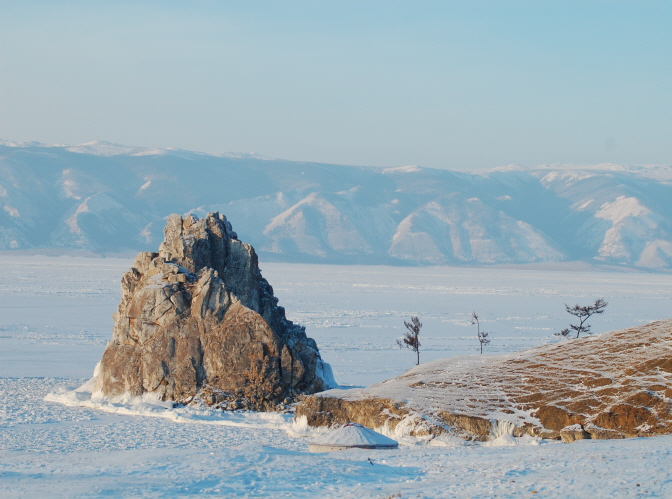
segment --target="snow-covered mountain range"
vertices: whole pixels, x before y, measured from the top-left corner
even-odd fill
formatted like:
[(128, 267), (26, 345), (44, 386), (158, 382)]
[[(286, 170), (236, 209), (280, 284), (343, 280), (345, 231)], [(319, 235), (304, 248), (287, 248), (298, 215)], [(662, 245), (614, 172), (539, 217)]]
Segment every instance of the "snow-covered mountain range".
[(0, 142), (0, 250), (51, 248), (81, 249), (103, 254), (154, 248), (162, 240), (165, 218), (172, 213), (204, 215), (211, 210), (226, 214), (243, 240), (251, 242), (264, 259), (300, 262), (469, 265), (584, 260), (661, 269), (672, 269), (672, 166), (637, 167), (618, 165), (577, 166), (560, 165), (526, 168), (514, 166), (472, 173), (415, 167), (373, 168), (265, 159), (252, 155), (213, 155), (177, 150), (134, 148), (99, 142), (73, 146)]

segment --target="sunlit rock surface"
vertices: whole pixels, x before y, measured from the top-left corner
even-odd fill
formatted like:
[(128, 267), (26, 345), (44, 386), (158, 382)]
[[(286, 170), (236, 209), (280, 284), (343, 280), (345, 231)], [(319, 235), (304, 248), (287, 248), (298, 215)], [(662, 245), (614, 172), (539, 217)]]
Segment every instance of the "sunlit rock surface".
[(333, 390), (305, 398), (297, 408), (297, 417), (305, 416), (310, 425), (317, 426), (353, 421), (375, 428), (405, 425), (412, 434), (451, 432), (469, 439), (486, 440), (504, 431), (517, 436), (527, 434), (570, 441), (588, 438), (619, 438), (649, 436), (672, 433), (672, 319), (590, 337), (563, 341), (512, 354), (465, 356), (429, 362), (413, 368), (402, 375), (364, 389), (352, 390)]
[(114, 318), (113, 338), (105, 350), (96, 378), (96, 391), (107, 397), (137, 396), (151, 392), (162, 399), (185, 403), (199, 401), (226, 409), (242, 408), (264, 410), (280, 407), (298, 394), (317, 392), (328, 387), (323, 378), (330, 379), (330, 367), (322, 362), (315, 342), (306, 336), (304, 328), (287, 320), (270, 285), (261, 275), (253, 246), (241, 242), (224, 216), (211, 212), (203, 219), (171, 215), (164, 230), (165, 238), (157, 253), (142, 252), (136, 257), (134, 265), (122, 278), (122, 299)]

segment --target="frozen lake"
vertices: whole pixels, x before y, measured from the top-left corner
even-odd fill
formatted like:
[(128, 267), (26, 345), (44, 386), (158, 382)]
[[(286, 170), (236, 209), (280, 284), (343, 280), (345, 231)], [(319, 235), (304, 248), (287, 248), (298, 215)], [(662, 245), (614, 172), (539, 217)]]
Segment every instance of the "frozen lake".
[[(265, 497), (473, 497), (516, 497), (539, 491), (539, 497), (672, 497), (672, 476), (669, 470), (671, 437), (622, 441), (586, 441), (570, 445), (546, 442), (500, 447), (444, 441), (427, 444), (410, 438), (395, 452), (362, 454), (361, 450), (320, 456), (307, 453), (308, 439), (298, 436), (288, 417), (189, 415), (180, 420), (137, 413), (113, 414), (90, 408), (70, 407), (42, 400), (48, 393), (77, 386), (89, 377), (111, 335), (112, 315), (120, 298), (119, 281), (131, 260), (11, 256), (3, 255), (0, 279), (0, 397), (0, 497), (182, 496)], [(414, 364), (414, 354), (395, 345), (404, 330), (403, 321), (417, 314), (423, 323), (421, 361), (478, 351), (476, 328), (469, 323), (472, 310), (479, 312), (482, 328), (492, 333), (486, 353), (508, 352), (559, 340), (552, 334), (570, 324), (563, 304), (587, 304), (602, 296), (610, 303), (604, 314), (590, 320), (595, 333), (618, 329), (672, 316), (672, 274), (505, 269), (421, 268), (279, 264), (262, 263), (262, 270), (291, 319), (306, 326), (341, 385), (367, 385), (401, 373)]]
[[(368, 385), (401, 373), (414, 364), (414, 354), (395, 346), (404, 331), (403, 321), (417, 314), (423, 323), (421, 334), (421, 361), (477, 352), (479, 347), (475, 327), (470, 324), (471, 311), (479, 312), (482, 328), (490, 333), (491, 342), (485, 352), (496, 353), (515, 351), (558, 340), (553, 333), (567, 327), (572, 317), (564, 311), (564, 304), (587, 304), (602, 296), (610, 303), (604, 314), (590, 319), (595, 333), (624, 328), (672, 316), (672, 274), (551, 271), (487, 268), (339, 266), (264, 263), (261, 270), (272, 285), (290, 319), (306, 326), (308, 335), (315, 339), (325, 360), (331, 363), (338, 383), (349, 385)], [(132, 260), (53, 257), (12, 257), (3, 255), (3, 272), (0, 276), (0, 377), (44, 376), (81, 378), (90, 376), (111, 336), (113, 314), (120, 298), (120, 277), (132, 264)]]
[(396, 348), (396, 341), (405, 331), (403, 322), (418, 314), (423, 325), (421, 332), (421, 361), (479, 352), (475, 326), (471, 325), (471, 311), (478, 311), (482, 329), (490, 333), (491, 342), (485, 352), (496, 353), (516, 351), (559, 340), (553, 334), (566, 327), (573, 318), (564, 310), (564, 304), (590, 304), (602, 296), (610, 303), (605, 313), (590, 320), (596, 333), (629, 327), (672, 316), (672, 274), (584, 272), (442, 267), (418, 268), (265, 264), (262, 269), (288, 312), (288, 318), (307, 326), (307, 333), (316, 340), (325, 359), (331, 363), (338, 381), (345, 384), (366, 385), (400, 374), (414, 363), (413, 353)]

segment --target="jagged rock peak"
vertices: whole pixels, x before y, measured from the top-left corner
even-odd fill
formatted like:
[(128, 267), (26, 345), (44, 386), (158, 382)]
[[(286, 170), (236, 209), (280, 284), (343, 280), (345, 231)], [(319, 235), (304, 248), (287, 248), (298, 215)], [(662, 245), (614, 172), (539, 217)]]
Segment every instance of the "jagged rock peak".
[(200, 220), (194, 216), (170, 215), (158, 253), (142, 252), (136, 258), (133, 267), (122, 277), (122, 298), (114, 319), (113, 338), (105, 350), (96, 378), (96, 391), (106, 397), (133, 396), (154, 392), (163, 399), (184, 403), (201, 402), (227, 409), (243, 408), (269, 410), (301, 393), (316, 393), (334, 383), (329, 366), (321, 360), (316, 343), (305, 335), (305, 329), (287, 320), (270, 285), (261, 275), (253, 247), (240, 241), (225, 216), (215, 212)]

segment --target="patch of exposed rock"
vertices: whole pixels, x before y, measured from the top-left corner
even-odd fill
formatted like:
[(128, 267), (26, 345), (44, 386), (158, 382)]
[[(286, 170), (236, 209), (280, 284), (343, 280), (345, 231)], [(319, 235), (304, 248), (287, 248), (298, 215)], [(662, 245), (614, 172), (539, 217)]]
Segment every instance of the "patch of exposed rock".
[(507, 431), (518, 437), (527, 434), (569, 442), (587, 438), (603, 439), (650, 436), (672, 433), (672, 319), (642, 326), (544, 346), (513, 354), (456, 357), (422, 364), (395, 378), (358, 390), (334, 390), (303, 398), (296, 411), (297, 417), (306, 416), (309, 425), (320, 426), (351, 421), (375, 428), (406, 425), (412, 435), (450, 433), (474, 440), (488, 440), (495, 432)]
[(147, 393), (157, 394), (161, 399), (185, 403), (198, 401), (226, 409), (270, 410), (300, 394), (311, 394), (328, 388), (326, 380), (331, 380), (330, 367), (321, 360), (316, 343), (305, 335), (305, 329), (288, 320), (269, 283), (262, 277), (254, 248), (238, 240), (230, 224), (223, 215), (211, 213), (205, 218), (170, 216), (164, 231), (165, 238), (157, 253), (144, 252), (137, 255), (133, 266), (122, 278), (122, 298), (114, 318), (113, 340), (107, 345), (96, 376), (95, 391), (107, 397), (137, 396)]

